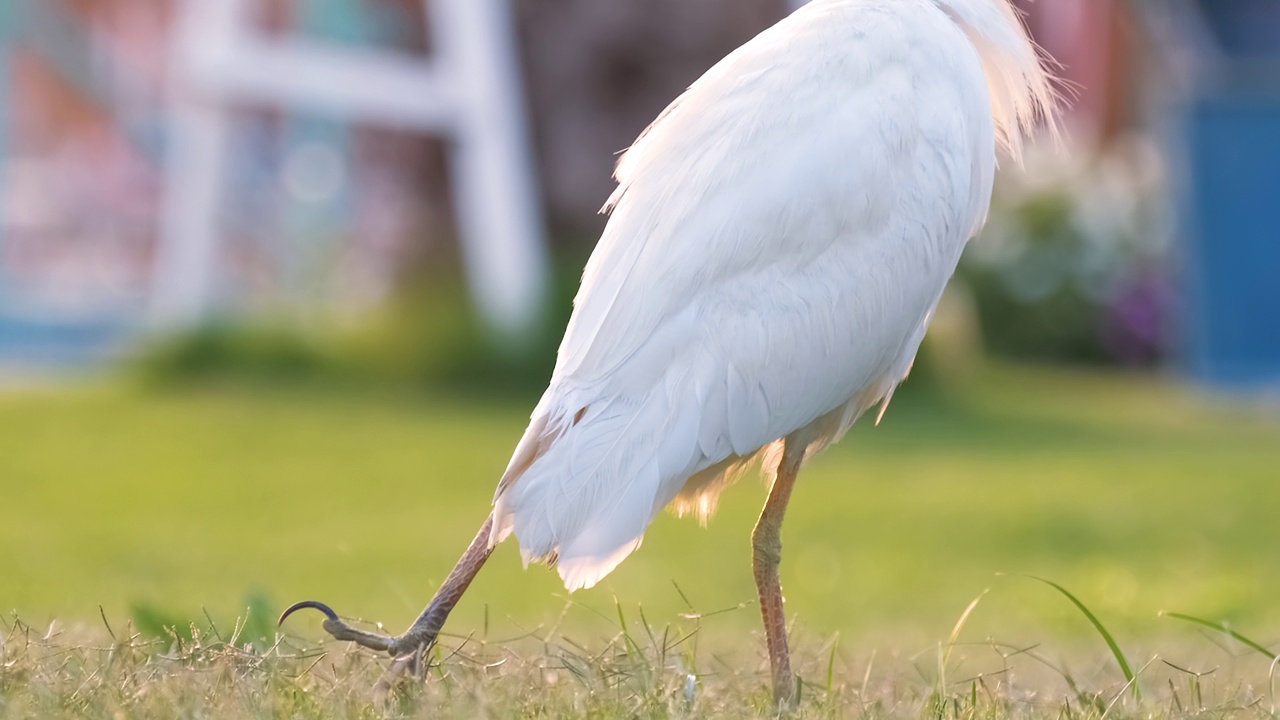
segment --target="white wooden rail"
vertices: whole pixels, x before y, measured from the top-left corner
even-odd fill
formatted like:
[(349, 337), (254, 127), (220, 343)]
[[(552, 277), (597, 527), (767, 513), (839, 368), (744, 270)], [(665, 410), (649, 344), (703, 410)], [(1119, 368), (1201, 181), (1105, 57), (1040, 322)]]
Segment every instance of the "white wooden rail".
[(251, 14), (256, 0), (182, 0), (173, 40), (172, 97), (161, 231), (152, 284), (151, 307), (153, 322), (162, 329), (192, 325), (206, 316), (214, 303), (218, 278), (219, 219), (228, 145), (229, 112), (232, 105), (257, 104), (331, 114), (351, 121), (420, 131), (450, 140), (450, 162), (466, 275), (478, 308), (500, 339), (517, 342), (527, 336), (542, 313), (548, 273), (544, 232), (518, 70), (509, 0), (422, 0), (434, 31), (432, 58), (420, 59), (389, 51), (350, 48), (293, 38), (271, 39), (253, 31)]

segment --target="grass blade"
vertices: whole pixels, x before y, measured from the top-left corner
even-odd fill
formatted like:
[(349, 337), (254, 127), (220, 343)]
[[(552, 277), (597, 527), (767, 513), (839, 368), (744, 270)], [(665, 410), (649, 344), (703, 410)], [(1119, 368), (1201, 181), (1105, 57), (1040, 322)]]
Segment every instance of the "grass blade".
[(986, 589), (972, 600), (962, 613), (953, 627), (947, 640), (942, 662), (945, 668), (948, 661), (952, 650), (957, 641), (960, 634), (968, 619), (976, 607), (990, 590)]
[(832, 697), (834, 685), (834, 674), (836, 658), (836, 653), (840, 636), (837, 634), (832, 641), (827, 664), (826, 675), (826, 692), (828, 697)]
[(1215, 622), (1186, 614), (1173, 612), (1163, 612), (1162, 615), (1203, 626), (1225, 634), (1260, 653), (1273, 661), (1277, 660), (1277, 655), (1258, 643), (1232, 629), (1224, 622)]
[(1123, 653), (1114, 638), (1096, 616), (1075, 596), (1062, 586), (1057, 583), (1047, 579), (1035, 576), (1026, 576), (1046, 584), (1055, 589), (1075, 605), (1103, 638), (1116, 660), (1126, 680), (1132, 687), (1135, 699), (1141, 699), (1141, 692), (1135, 676)]

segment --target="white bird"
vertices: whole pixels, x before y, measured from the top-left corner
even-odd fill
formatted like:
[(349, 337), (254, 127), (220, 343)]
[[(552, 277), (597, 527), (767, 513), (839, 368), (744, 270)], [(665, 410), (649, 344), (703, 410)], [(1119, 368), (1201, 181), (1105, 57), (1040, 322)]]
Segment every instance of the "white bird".
[(724, 487), (759, 458), (773, 483), (753, 537), (754, 562), (776, 697), (781, 704), (794, 698), (778, 575), (781, 522), (798, 470), (878, 402), (883, 407), (908, 372), (935, 308), (967, 242), (983, 226), (992, 190), (998, 144), (1017, 156), (1025, 133), (1055, 112), (1054, 81), (1007, 0), (814, 0), (719, 61), (658, 116), (620, 160), (606, 228), (586, 267), (552, 378), (499, 484), (492, 513), (431, 604), (405, 634), (391, 639), (350, 628), (322, 603), (298, 603), (326, 612), (325, 628), (336, 637), (392, 653), (401, 669), (434, 641), (452, 607), (495, 545), (514, 533), (526, 563), (539, 559), (555, 565), (569, 590), (593, 586), (639, 546), (648, 525), (665, 506), (707, 517)]

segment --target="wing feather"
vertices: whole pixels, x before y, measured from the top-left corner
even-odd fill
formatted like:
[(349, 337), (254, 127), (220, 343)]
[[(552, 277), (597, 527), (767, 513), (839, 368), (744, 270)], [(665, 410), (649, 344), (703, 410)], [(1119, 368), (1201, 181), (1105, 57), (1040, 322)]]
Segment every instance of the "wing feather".
[(966, 241), (986, 212), (994, 170), (995, 132), (981, 58), (962, 27), (932, 0), (817, 0), (729, 55), (698, 80), (651, 125), (619, 162), (611, 218), (587, 266), (551, 381), (495, 497), (495, 541), (514, 531), (526, 560), (553, 559), (569, 589), (591, 586), (636, 548), (653, 516), (672, 501), (706, 515), (724, 481), (780, 438), (801, 432), (814, 450), (837, 438), (861, 412), (886, 395), (907, 372), (931, 313)]

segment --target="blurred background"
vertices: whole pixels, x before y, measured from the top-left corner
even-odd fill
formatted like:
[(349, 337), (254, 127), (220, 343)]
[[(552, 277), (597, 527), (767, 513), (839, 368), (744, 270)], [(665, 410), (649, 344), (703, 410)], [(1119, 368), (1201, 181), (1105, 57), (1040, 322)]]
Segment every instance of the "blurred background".
[[(581, 267), (600, 232), (614, 159), (667, 103), (716, 60), (790, 11), (784, 0), (220, 0), (3, 0), (0, 14), (0, 483), (6, 497), (0, 548), (0, 609), (19, 609), (33, 622), (113, 611), (195, 618), (201, 605), (235, 616), (246, 594), (283, 602), (312, 593), (393, 624), (414, 614), (484, 516), (492, 486), (549, 374)], [(1138, 625), (1167, 600), (1261, 623), (1279, 621), (1273, 513), (1280, 480), (1280, 282), (1280, 5), (1272, 0), (1042, 0), (1018, 2), (1037, 41), (1058, 60), (1068, 102), (1063, 144), (1039, 143), (1019, 168), (1005, 159), (988, 228), (966, 254), (912, 381), (880, 431), (862, 430), (819, 464), (794, 513), (793, 605), (819, 632), (846, 629), (873, 636), (887, 623), (943, 629), (998, 570), (1050, 574)], [(623, 601), (680, 609), (672, 580), (716, 608), (752, 601), (745, 533), (761, 497), (757, 489), (731, 491), (723, 527), (659, 521), (648, 545), (611, 580)], [(506, 612), (518, 627), (538, 623), (561, 607), (551, 572), (516, 573), (510, 548), (474, 594)], [(610, 603), (608, 588), (582, 601)], [(922, 502), (904, 507), (904, 485)]]

